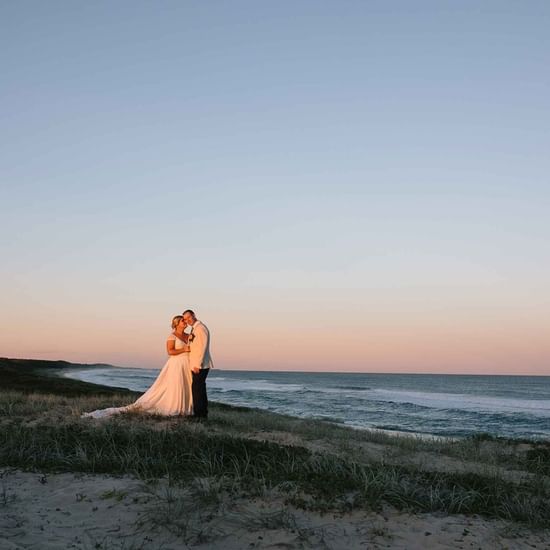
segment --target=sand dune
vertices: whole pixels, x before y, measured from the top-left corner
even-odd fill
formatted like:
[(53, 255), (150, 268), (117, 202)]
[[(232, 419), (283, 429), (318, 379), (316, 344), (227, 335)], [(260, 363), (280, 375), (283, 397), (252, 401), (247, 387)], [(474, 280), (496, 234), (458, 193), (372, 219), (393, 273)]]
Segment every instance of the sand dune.
[(190, 490), (168, 485), (166, 480), (148, 484), (135, 478), (82, 474), (43, 474), (4, 469), (1, 473), (0, 498), (0, 549), (34, 548), (46, 550), (64, 548), (162, 548), (166, 550), (186, 548), (208, 548), (226, 550), (248, 548), (335, 548), (357, 549), (374, 548), (415, 549), (438, 548), (549, 548), (545, 532), (532, 532), (497, 521), (490, 521), (475, 517), (401, 513), (388, 508), (381, 512), (355, 512), (347, 514), (322, 514), (285, 505), (277, 494), (252, 499), (224, 497), (210, 505), (197, 505)]

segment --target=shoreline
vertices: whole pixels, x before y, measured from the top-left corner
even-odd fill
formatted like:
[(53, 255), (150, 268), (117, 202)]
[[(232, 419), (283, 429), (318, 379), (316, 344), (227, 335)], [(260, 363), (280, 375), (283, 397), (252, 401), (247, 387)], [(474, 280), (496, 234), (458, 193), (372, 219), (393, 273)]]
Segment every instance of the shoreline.
[[(287, 415), (297, 419), (325, 422), (344, 427), (354, 430), (365, 431), (399, 437), (405, 437), (418, 438), (435, 441), (452, 441), (465, 438), (463, 437), (438, 435), (428, 433), (385, 429), (374, 427), (360, 426), (349, 424), (344, 421), (339, 421), (335, 419), (327, 418), (319, 418), (311, 416), (300, 416), (289, 414)], [(91, 383), (76, 377), (71, 377), (67, 372), (62, 369), (58, 369), (53, 375), (60, 376), (73, 380), (75, 379), (87, 383)], [(253, 407), (241, 406), (254, 410), (269, 412), (273, 414), (281, 414), (268, 409), (259, 407)], [(83, 368), (75, 367), (71, 370), (94, 370)], [(232, 407), (231, 403), (217, 402)], [(129, 391), (137, 391), (126, 387), (125, 389)], [(109, 368), (124, 368), (122, 367), (111, 367)]]
[[(382, 434), (397, 437), (404, 437), (417, 438), (429, 441), (454, 441), (463, 439), (467, 436), (449, 436), (420, 432), (396, 430), (364, 426), (358, 426), (334, 419), (328, 418), (319, 418), (311, 416), (300, 416), (289, 414), (287, 415), (297, 419), (301, 419), (325, 422), (345, 427), (354, 430), (370, 432), (376, 434)], [(56, 375), (71, 379), (76, 379), (88, 383), (90, 383), (79, 378), (69, 376), (67, 372), (62, 369), (58, 369), (55, 374)], [(257, 407), (247, 407), (253, 410), (255, 409), (260, 411), (271, 412), (269, 409)], [(93, 368), (88, 369), (84, 368), (75, 367), (71, 370), (93, 370)], [(136, 391), (129, 388), (123, 388), (129, 391)], [(219, 402), (229, 406), (234, 406), (227, 403)], [(109, 368), (125, 368), (119, 367), (109, 366)], [(281, 414), (274, 411), (273, 414)]]
[[(529, 432), (523, 433), (515, 428), (513, 423), (503, 425), (502, 430), (497, 427), (493, 430), (480, 424), (477, 429), (465, 430), (459, 425), (449, 424), (448, 429), (442, 429), (441, 420), (430, 425), (424, 425), (424, 432), (410, 422), (405, 422), (401, 427), (398, 418), (388, 417), (388, 423), (380, 419), (369, 422), (368, 414), (363, 419), (353, 415), (348, 417), (341, 411), (327, 414), (320, 414), (320, 410), (314, 406), (311, 410), (303, 404), (287, 399), (289, 406), (286, 410), (270, 403), (271, 395), (269, 391), (241, 399), (237, 399), (224, 392), (216, 392), (215, 386), (213, 399), (230, 405), (247, 407), (290, 415), (299, 418), (330, 422), (357, 430), (375, 431), (405, 437), (415, 437), (427, 439), (448, 439), (453, 440), (470, 437), (479, 437), (526, 441), (550, 441), (550, 434), (541, 433), (534, 429)], [(113, 369), (113, 376), (105, 375), (93, 376), (94, 368), (76, 368), (60, 373), (64, 377), (78, 380), (109, 384), (109, 380), (122, 386), (125, 382), (132, 383), (117, 371), (125, 371), (127, 368), (110, 366), (109, 369)], [(215, 370), (210, 380), (215, 376), (226, 378), (234, 392), (234, 384), (242, 379), (231, 375), (239, 374), (243, 371)], [(277, 385), (282, 383), (280, 377), (263, 380), (264, 371), (252, 371), (253, 378), (246, 381), (253, 383), (258, 382), (262, 383), (267, 382)], [(344, 386), (341, 391), (354, 389), (360, 392), (377, 388)], [(145, 369), (153, 382), (154, 374), (161, 369)], [(418, 403), (416, 392), (421, 390), (412, 390), (412, 403)], [(308, 384), (301, 379), (295, 381), (291, 378), (291, 384)], [(141, 384), (134, 384), (141, 389), (131, 389), (127, 386), (128, 391), (143, 391)], [(436, 404), (435, 417), (439, 414)], [(378, 399), (375, 395), (367, 399)], [(396, 388), (397, 395), (402, 390)], [(430, 397), (426, 406), (430, 407)], [(242, 391), (248, 391), (245, 385)], [(315, 384), (312, 391), (317, 391)], [(407, 407), (407, 400), (402, 404)], [(329, 391), (328, 399), (332, 399)], [(467, 414), (468, 408), (462, 413)], [(276, 376), (281, 372), (274, 372)], [(92, 373), (91, 377), (86, 373)], [(137, 378), (141, 380), (139, 373)], [(514, 430), (520, 432), (514, 434)]]

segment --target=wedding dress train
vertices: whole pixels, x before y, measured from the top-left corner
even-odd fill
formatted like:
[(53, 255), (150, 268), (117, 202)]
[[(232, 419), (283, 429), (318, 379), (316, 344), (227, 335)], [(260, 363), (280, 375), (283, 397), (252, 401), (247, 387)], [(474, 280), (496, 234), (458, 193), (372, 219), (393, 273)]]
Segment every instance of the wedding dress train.
[[(131, 405), (120, 407), (114, 407), (96, 410), (88, 413), (83, 413), (81, 417), (94, 418), (103, 418), (125, 412), (141, 412), (168, 416), (189, 415), (193, 414), (193, 408), (191, 387), (192, 383), (192, 374), (190, 370), (188, 353), (183, 353), (176, 355), (170, 356), (152, 386), (139, 398)], [(168, 339), (175, 340), (175, 349), (180, 349), (186, 344), (172, 333)]]

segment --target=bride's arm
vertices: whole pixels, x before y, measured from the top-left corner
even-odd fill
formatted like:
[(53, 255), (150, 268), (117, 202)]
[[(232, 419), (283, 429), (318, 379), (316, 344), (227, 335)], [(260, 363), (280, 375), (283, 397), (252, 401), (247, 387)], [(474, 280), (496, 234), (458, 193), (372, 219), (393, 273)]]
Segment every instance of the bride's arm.
[(175, 340), (172, 340), (168, 339), (166, 343), (166, 347), (168, 355), (178, 355), (182, 353), (186, 353), (189, 352), (189, 348), (190, 347), (186, 346), (180, 349), (175, 349)]

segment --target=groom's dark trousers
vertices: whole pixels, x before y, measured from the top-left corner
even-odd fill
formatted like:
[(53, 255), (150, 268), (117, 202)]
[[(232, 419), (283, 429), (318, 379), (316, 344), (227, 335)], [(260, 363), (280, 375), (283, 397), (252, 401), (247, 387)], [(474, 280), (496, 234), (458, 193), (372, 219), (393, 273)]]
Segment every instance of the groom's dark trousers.
[(208, 414), (208, 403), (206, 385), (206, 379), (210, 369), (201, 369), (199, 373), (192, 372), (192, 391), (194, 414), (195, 417), (199, 417), (206, 418)]

